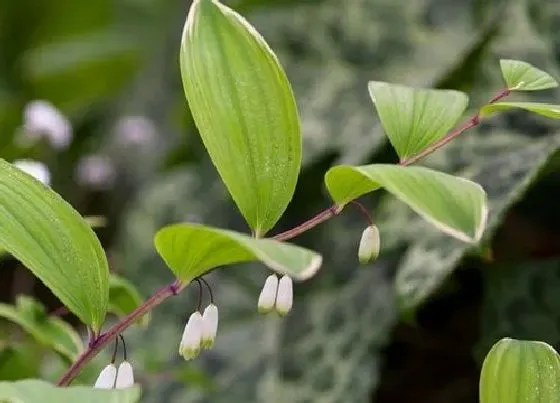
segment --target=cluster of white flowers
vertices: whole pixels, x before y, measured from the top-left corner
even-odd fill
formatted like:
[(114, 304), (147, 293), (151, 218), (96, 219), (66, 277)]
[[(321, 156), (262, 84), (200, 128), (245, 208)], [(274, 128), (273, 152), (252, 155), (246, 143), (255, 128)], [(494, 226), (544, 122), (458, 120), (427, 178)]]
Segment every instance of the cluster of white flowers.
[(285, 316), (291, 310), (293, 303), (293, 284), (292, 280), (289, 276), (285, 275), (279, 280), (275, 274), (268, 276), (258, 299), (258, 309), (259, 313), (267, 313), (275, 309), (278, 314)]
[(118, 368), (112, 363), (108, 364), (100, 373), (95, 383), (94, 388), (103, 389), (123, 389), (131, 387), (134, 385), (134, 378), (132, 365), (125, 359), (119, 366)]
[(217, 332), (219, 315), (217, 306), (212, 303), (204, 310), (202, 316), (198, 310), (191, 314), (185, 326), (180, 344), (179, 351), (186, 361), (196, 358), (200, 353), (202, 349), (210, 349), (214, 344)]

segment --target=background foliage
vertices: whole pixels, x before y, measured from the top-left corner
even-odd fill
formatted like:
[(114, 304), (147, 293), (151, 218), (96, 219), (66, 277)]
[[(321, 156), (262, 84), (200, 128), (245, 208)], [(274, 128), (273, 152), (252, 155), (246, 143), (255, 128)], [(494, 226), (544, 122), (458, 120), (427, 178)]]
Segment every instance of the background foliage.
[[(474, 402), (481, 361), (491, 345), (503, 336), (540, 339), (560, 348), (560, 324), (557, 297), (560, 286), (560, 211), (557, 204), (560, 191), (560, 130), (556, 122), (518, 111), (495, 116), (427, 159), (425, 165), (476, 180), (487, 190), (490, 202), (490, 224), (481, 247), (473, 250), (430, 227), (402, 204), (383, 193), (363, 200), (372, 210), (382, 234), (382, 257), (373, 266), (358, 267), (356, 249), (364, 223), (357, 211), (349, 210), (298, 239), (298, 243), (324, 253), (324, 266), (319, 276), (297, 287), (294, 311), (285, 319), (256, 316), (256, 300), (267, 271), (255, 264), (210, 275), (222, 317), (216, 348), (192, 363), (186, 363), (176, 354), (183, 325), (195, 305), (196, 293), (188, 291), (155, 310), (147, 327), (137, 326), (126, 332), (131, 358), (143, 387), (143, 402), (267, 401), (281, 402), (449, 402)], [(247, 229), (211, 165), (194, 127), (181, 88), (177, 55), (182, 25), (189, 5), (177, 0), (69, 2), (61, 0), (23, 0), (0, 5), (0, 156), (9, 160), (25, 157), (45, 161), (53, 173), (53, 187), (82, 213), (107, 216), (108, 226), (97, 230), (110, 257), (111, 270), (130, 280), (144, 297), (171, 278), (153, 247), (152, 236), (165, 223), (187, 220), (243, 231)], [(377, 120), (367, 92), (368, 80), (468, 91), (473, 109), (502, 87), (498, 58), (524, 59), (560, 78), (560, 7), (555, 0), (346, 0), (343, 8), (338, 0), (240, 0), (224, 2), (243, 12), (277, 51), (296, 93), (304, 131), (304, 167), (294, 199), (276, 231), (293, 226), (326, 206), (329, 200), (321, 176), (334, 163), (359, 164), (396, 161)], [(73, 353), (75, 336), (64, 336), (56, 357), (30, 332), (40, 324), (30, 322), (22, 328), (5, 321), (0, 329), (0, 379), (41, 376), (54, 381)], [(23, 106), (32, 99), (49, 99), (71, 118), (75, 138), (69, 150), (53, 150), (44, 144), (28, 149), (13, 141), (21, 125)], [(4, 257), (0, 274), (0, 296), (5, 303), (41, 311), (40, 307), (22, 305), (21, 295), (34, 295), (52, 314), (61, 304), (12, 258)], [(113, 184), (100, 188), (82, 184), (75, 173), (81, 160), (92, 154), (106, 155), (117, 173)], [(91, 384), (108, 359), (105, 353), (83, 372), (76, 383)], [(558, 90), (537, 94), (540, 100), (558, 103)], [(123, 119), (136, 115), (147, 119), (127, 130)], [(520, 101), (534, 100), (535, 94), (514, 95)], [(127, 134), (136, 134), (141, 140), (131, 142)], [(34, 361), (31, 351), (45, 357)], [(64, 316), (73, 325), (76, 318)]]

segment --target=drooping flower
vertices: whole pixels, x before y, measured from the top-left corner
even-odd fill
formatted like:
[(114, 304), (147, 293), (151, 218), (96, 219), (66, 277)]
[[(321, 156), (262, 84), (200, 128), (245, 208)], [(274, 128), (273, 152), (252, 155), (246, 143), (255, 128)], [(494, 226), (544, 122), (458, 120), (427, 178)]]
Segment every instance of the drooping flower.
[(268, 276), (263, 287), (258, 300), (258, 313), (264, 314), (270, 312), (274, 307), (279, 283), (278, 278), (275, 274)]
[(378, 257), (380, 248), (380, 237), (378, 228), (374, 225), (370, 225), (363, 231), (360, 242), (358, 252), (358, 256), (360, 264), (365, 264), (370, 262), (374, 260)]
[(196, 358), (199, 354), (202, 348), (203, 320), (203, 318), (199, 311), (195, 311), (189, 318), (185, 327), (180, 344), (179, 351), (186, 361)]
[(202, 316), (202, 331), (201, 344), (202, 348), (206, 349), (210, 349), (214, 344), (217, 332), (219, 315), (217, 306), (212, 303), (207, 307), (205, 309)]
[(275, 306), (277, 313), (284, 317), (291, 310), (293, 303), (293, 283), (291, 277), (284, 275), (280, 280), (278, 285), (278, 289)]
[(124, 360), (119, 366), (117, 372), (115, 384), (115, 389), (123, 389), (131, 387), (134, 385), (134, 378), (132, 365), (128, 361)]
[(102, 369), (95, 383), (94, 388), (103, 389), (110, 389), (114, 388), (117, 376), (117, 369), (113, 363), (109, 363), (106, 367)]
[(50, 185), (51, 179), (51, 175), (49, 170), (47, 166), (42, 163), (37, 161), (24, 159), (25, 160), (18, 160), (13, 162), (13, 165), (21, 170), (26, 173), (32, 176), (41, 182), (46, 185)]

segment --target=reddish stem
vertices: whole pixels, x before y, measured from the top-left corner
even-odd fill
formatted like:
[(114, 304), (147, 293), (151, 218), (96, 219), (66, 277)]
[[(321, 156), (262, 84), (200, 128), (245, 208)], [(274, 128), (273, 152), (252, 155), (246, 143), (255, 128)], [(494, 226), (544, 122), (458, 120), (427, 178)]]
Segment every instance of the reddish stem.
[(106, 332), (95, 338), (65, 373), (58, 379), (57, 386), (67, 386), (77, 375), (83, 366), (88, 363), (91, 359), (120, 333), (122, 332), (142, 316), (171, 296), (175, 295), (181, 290), (181, 284), (177, 281), (160, 289), (141, 305), (113, 326)]
[[(91, 334), (88, 348), (84, 351), (72, 365), (61, 377), (57, 382), (58, 386), (67, 386), (77, 375), (83, 366), (89, 362), (92, 358), (116, 336), (127, 328), (141, 316), (160, 304), (169, 297), (177, 294), (183, 288), (178, 280), (173, 283), (160, 289), (134, 311), (122, 319), (105, 333), (100, 335)], [(303, 223), (291, 229), (275, 235), (272, 239), (283, 241), (291, 239), (309, 230), (341, 213), (344, 207), (334, 204)], [(417, 154), (400, 161), (400, 165), (406, 166), (414, 163), (437, 150), (465, 131), (480, 124), (480, 110), (466, 122), (433, 144)], [(510, 90), (506, 88), (489, 100), (488, 104), (499, 101), (510, 94)]]

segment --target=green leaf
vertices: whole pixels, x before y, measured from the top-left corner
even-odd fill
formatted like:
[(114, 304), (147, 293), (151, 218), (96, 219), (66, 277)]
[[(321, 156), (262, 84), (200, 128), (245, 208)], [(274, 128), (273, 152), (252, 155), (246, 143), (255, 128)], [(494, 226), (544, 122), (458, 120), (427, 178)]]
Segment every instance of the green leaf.
[[(109, 280), (109, 312), (113, 313), (119, 316), (125, 316), (135, 310), (140, 305), (143, 303), (143, 299), (134, 285), (123, 277), (112, 274)], [(150, 312), (144, 314), (138, 322), (140, 325), (145, 326), (149, 323), (150, 317)]]
[(181, 70), (185, 92), (192, 115), (207, 150), (221, 177), (241, 212), (256, 235), (261, 236), (274, 226), (285, 210), (293, 195), (301, 163), (302, 144), (297, 106), (288, 80), (277, 58), (260, 34), (241, 16), (217, 1), (194, 0), (185, 25), (180, 52)]
[(513, 91), (531, 91), (542, 90), (557, 87), (558, 85), (557, 81), (547, 73), (537, 68), (526, 62), (506, 59), (502, 59), (500, 62), (501, 71), (508, 88)]
[(543, 103), (523, 102), (496, 102), (498, 103), (487, 104), (481, 108), (481, 116), (487, 116), (502, 111), (513, 109), (522, 109), (547, 117), (555, 119), (560, 119), (560, 105), (547, 104)]
[(307, 279), (314, 275), (320, 267), (322, 260), (321, 255), (301, 247), (269, 239), (256, 239), (244, 234), (226, 230), (211, 228), (196, 224), (184, 223), (166, 226), (155, 235), (155, 245), (158, 252), (176, 276), (182, 281), (190, 281), (217, 267), (231, 264), (258, 260), (270, 268), (282, 274), (286, 274), (296, 279)]
[(451, 90), (417, 89), (389, 83), (373, 81), (369, 83), (369, 91), (386, 134), (401, 160), (411, 157), (442, 137), (453, 127), (462, 116), (468, 104), (468, 98), (464, 93)]
[(17, 344), (0, 347), (0, 379), (5, 380), (14, 380), (31, 378), (40, 376), (40, 371), (41, 359), (38, 359), (37, 353), (37, 347), (29, 344)]
[(546, 343), (538, 341), (527, 341), (504, 338), (495, 344), (488, 354), (483, 364), (480, 380), (480, 403), (487, 403), (547, 402), (554, 403), (560, 402), (560, 357), (553, 347)]
[(61, 319), (55, 316), (47, 316), (44, 306), (32, 298), (22, 295), (17, 298), (15, 306), (4, 304), (0, 304), (0, 317), (11, 321), (20, 326), (38, 342), (53, 349), (68, 361), (73, 361), (83, 349), (83, 345), (80, 337), (70, 325)]
[(458, 239), (468, 242), (477, 242), (481, 237), (485, 227), (487, 215), (486, 196), (481, 186), (468, 180), (422, 167), (407, 167), (385, 164), (374, 164), (372, 165), (356, 167), (343, 165), (330, 168), (325, 177), (325, 182), (330, 193), (336, 203), (343, 205), (367, 193), (383, 187), (388, 191), (407, 204), (418, 214), (442, 231)]
[(139, 401), (141, 392), (138, 386), (125, 389), (121, 389), (107, 390), (97, 389), (87, 386), (79, 386), (60, 388), (41, 380), (35, 380), (34, 379), (14, 382), (0, 382), (0, 402), (26, 402), (59, 403), (65, 401), (85, 403), (135, 403)]
[(90, 227), (73, 208), (51, 189), (0, 158), (0, 214), (3, 218), (0, 222), (0, 249), (6, 250), (19, 260), (37, 276), (60, 300), (71, 311), (79, 317), (81, 321), (99, 331), (103, 323), (108, 303), (108, 266), (105, 254), (99, 241)]

